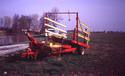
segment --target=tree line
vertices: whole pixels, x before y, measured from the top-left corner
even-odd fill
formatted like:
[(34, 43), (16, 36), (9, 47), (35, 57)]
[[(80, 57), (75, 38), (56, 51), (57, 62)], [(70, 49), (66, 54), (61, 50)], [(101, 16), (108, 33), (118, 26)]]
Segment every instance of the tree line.
[[(0, 20), (0, 30), (3, 30), (7, 32), (22, 32), (23, 29), (28, 29), (29, 30), (38, 32), (43, 28), (44, 24), (44, 19), (45, 13), (43, 13), (43, 15), (41, 17), (36, 14), (31, 15), (29, 16), (16, 14), (12, 17), (8, 16), (1, 17)], [(58, 18), (59, 20), (57, 13), (56, 15), (54, 14), (50, 14), (47, 16), (54, 20), (58, 21)], [(49, 12), (56, 12), (56, 13), (60, 11), (56, 8), (51, 8), (53, 9)]]

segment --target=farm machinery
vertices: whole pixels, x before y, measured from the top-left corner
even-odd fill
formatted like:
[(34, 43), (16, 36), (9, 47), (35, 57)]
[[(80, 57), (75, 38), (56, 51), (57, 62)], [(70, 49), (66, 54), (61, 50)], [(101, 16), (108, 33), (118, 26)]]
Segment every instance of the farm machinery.
[[(25, 52), (21, 54), (21, 57), (26, 57), (30, 58), (37, 59), (37, 58), (42, 56), (43, 57), (47, 56), (58, 55), (66, 53), (74, 53), (82, 55), (84, 54), (85, 49), (90, 48), (89, 44), (90, 38), (89, 39), (90, 31), (89, 33), (90, 27), (88, 26), (84, 23), (80, 21), (78, 14), (78, 12), (63, 12), (53, 13), (47, 12), (44, 18), (44, 29), (42, 30), (43, 32), (41, 33), (43, 40), (40, 41), (34, 38), (30, 32), (25, 31), (25, 33), (27, 36), (30, 42), (29, 41), (29, 46)], [(71, 14), (75, 15), (76, 19), (75, 18), (76, 22), (76, 25), (73, 30), (67, 31), (66, 30), (67, 26), (52, 19), (47, 16), (50, 14)]]

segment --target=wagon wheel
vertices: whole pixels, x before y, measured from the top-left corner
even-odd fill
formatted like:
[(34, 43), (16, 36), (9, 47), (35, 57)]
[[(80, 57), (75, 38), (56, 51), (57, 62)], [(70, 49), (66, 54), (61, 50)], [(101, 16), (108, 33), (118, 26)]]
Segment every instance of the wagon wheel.
[(85, 53), (85, 48), (81, 47), (78, 47), (75, 53), (80, 55), (84, 55)]

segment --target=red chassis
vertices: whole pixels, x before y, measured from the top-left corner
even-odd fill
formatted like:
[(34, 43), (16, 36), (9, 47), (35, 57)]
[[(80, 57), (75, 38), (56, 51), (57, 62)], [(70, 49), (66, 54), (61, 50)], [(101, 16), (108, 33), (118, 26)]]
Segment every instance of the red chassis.
[[(90, 46), (82, 42), (74, 41), (76, 40), (71, 40), (60, 38), (54, 36), (50, 37), (49, 38), (47, 41), (48, 42), (42, 41), (37, 41), (30, 33), (26, 32), (26, 36), (27, 35), (30, 42), (29, 41), (29, 46), (26, 51), (27, 52), (22, 53), (21, 56), (21, 57), (25, 58), (24, 57), (35, 59), (37, 59), (37, 58), (42, 56), (42, 57), (54, 55), (57, 55), (65, 53), (74, 53), (81, 54), (85, 51), (81, 48), (89, 48)], [(56, 44), (57, 43), (59, 44)]]

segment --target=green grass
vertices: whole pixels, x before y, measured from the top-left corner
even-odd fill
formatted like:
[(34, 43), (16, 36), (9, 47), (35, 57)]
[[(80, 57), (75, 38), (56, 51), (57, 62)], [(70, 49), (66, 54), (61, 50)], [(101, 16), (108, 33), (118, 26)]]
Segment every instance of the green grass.
[(91, 76), (122, 76), (122, 75), (124, 72), (124, 67), (123, 67), (125, 63), (124, 58), (125, 60), (125, 55), (124, 57), (125, 51), (124, 43), (125, 45), (125, 33), (104, 33), (92, 33), (91, 38), (92, 40), (90, 44), (91, 46), (91, 48), (87, 50), (83, 56), (74, 54), (64, 54), (61, 56), (56, 56), (48, 57), (38, 60), (18, 60), (18, 59), (16, 60), (7, 62), (8, 59), (4, 58), (6, 59), (0, 58), (3, 59), (0, 63), (0, 76), (4, 74), (2, 73), (5, 71), (7, 71), (8, 75), (11, 76), (64, 76), (75, 76), (73, 75), (82, 76), (86, 75)]

